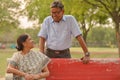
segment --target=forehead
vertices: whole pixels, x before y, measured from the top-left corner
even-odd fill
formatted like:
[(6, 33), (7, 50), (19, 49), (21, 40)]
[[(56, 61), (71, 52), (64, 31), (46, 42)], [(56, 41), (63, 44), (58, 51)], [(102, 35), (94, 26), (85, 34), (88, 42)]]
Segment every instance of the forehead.
[(62, 9), (58, 8), (51, 8), (51, 11), (60, 11)]
[(26, 40), (32, 39), (31, 38), (29, 35), (28, 38)]

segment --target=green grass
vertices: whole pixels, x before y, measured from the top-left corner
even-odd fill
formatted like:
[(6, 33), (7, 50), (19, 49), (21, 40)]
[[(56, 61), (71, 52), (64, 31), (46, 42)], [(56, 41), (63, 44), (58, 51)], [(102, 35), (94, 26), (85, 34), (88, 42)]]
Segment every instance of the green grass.
[[(97, 51), (95, 52), (104, 52), (102, 51), (107, 52), (117, 52), (118, 49), (116, 48), (89, 48), (87, 49), (91, 52)], [(73, 51), (82, 51), (82, 48), (76, 47), (70, 49)]]
[[(88, 48), (88, 49), (91, 54), (91, 58), (118, 58), (119, 57), (118, 53), (118, 49), (116, 48)], [(73, 58), (79, 58), (84, 56), (84, 53), (82, 49), (77, 47), (73, 48), (70, 49), (72, 54), (71, 54)]]
[[(89, 48), (89, 50), (91, 54), (91, 58), (118, 58), (118, 52), (117, 48)], [(4, 77), (7, 64), (7, 63), (6, 59), (12, 56), (15, 51), (16, 53), (16, 50), (14, 49), (0, 49), (0, 78), (1, 76)], [(83, 53), (82, 49), (80, 48), (72, 48), (70, 49), (71, 51), (72, 58), (80, 58), (84, 56)], [(35, 49), (33, 50), (37, 50), (39, 49)]]
[(12, 56), (13, 52), (17, 51), (13, 49), (0, 49), (0, 76), (4, 76), (7, 63), (5, 62), (7, 62), (6, 59)]

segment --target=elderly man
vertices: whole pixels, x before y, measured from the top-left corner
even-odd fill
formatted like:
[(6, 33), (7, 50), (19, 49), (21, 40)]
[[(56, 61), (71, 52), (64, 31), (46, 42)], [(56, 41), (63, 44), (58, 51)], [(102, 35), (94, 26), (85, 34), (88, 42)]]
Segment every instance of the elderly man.
[[(84, 52), (85, 57), (84, 55), (83, 59), (84, 63), (87, 63), (89, 61), (90, 57), (90, 53), (89, 53), (85, 42), (82, 36), (82, 34), (77, 23), (76, 19), (71, 15), (64, 15), (64, 4), (63, 6), (62, 2), (58, 1), (54, 1), (51, 5), (50, 8), (51, 14), (52, 15), (45, 18), (40, 31), (38, 34), (39, 38), (40, 37), (39, 41), (40, 45), (40, 47), (39, 47), (41, 52), (46, 54), (48, 57), (53, 58), (71, 58), (70, 52), (69, 48), (71, 47), (72, 37), (73, 36), (78, 40)], [(46, 52), (44, 51), (45, 45), (45, 41), (46, 43)]]

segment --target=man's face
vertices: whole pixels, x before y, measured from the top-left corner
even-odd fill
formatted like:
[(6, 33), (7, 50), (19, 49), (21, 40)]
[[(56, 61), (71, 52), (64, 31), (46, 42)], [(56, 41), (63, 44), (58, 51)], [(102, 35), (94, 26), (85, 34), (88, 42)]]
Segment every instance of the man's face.
[(59, 8), (51, 8), (51, 15), (53, 19), (55, 22), (59, 22), (62, 18), (64, 13), (64, 10), (62, 10)]

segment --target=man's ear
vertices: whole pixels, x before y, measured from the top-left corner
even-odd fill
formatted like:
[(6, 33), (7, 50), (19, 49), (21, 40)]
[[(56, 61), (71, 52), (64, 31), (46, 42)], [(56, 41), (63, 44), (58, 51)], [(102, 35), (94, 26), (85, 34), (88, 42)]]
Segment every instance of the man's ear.
[(64, 14), (64, 10), (62, 10), (63, 12)]

